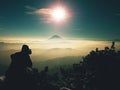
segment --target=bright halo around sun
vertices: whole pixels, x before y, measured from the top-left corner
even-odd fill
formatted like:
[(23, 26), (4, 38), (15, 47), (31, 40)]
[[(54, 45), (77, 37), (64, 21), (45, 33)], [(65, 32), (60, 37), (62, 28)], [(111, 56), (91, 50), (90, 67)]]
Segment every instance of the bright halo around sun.
[(64, 8), (60, 7), (59, 7), (55, 9), (53, 9), (53, 10), (51, 14), (52, 14), (53, 21), (54, 20), (58, 22), (62, 21), (66, 19), (66, 12)]

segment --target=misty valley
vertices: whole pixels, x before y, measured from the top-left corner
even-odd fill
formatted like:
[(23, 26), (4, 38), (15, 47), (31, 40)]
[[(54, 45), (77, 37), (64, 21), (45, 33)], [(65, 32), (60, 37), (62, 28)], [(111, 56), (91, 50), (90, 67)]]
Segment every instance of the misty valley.
[[(63, 66), (68, 65), (68, 66), (78, 62), (82, 61), (82, 58), (88, 54), (91, 50), (95, 50), (97, 48), (102, 49), (106, 46), (110, 47), (111, 43), (112, 42), (106, 41), (97, 41), (79, 40), (75, 40), (57, 41), (59, 40), (55, 41), (53, 40), (51, 41), (43, 41), (31, 42), (27, 43), (31, 49), (32, 50), (32, 54), (30, 56), (32, 60), (33, 64), (33, 67), (38, 68), (40, 70), (42, 70), (45, 66), (49, 66), (50, 68), (59, 67), (63, 65)], [(1, 42), (0, 45), (0, 53), (1, 51), (0, 58), (0, 64), (1, 70), (0, 75), (3, 75), (11, 62), (11, 60), (10, 55), (16, 52), (19, 52), (23, 44), (26, 44), (24, 43), (10, 43), (4, 42), (6, 43)], [(120, 50), (120, 45), (118, 41), (116, 44), (116, 49), (119, 50)], [(56, 37), (55, 38), (56, 40)]]

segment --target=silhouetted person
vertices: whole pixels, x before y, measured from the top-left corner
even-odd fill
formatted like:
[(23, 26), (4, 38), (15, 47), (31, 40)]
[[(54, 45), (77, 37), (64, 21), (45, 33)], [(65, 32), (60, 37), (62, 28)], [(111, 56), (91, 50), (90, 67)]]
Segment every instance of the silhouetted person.
[(16, 68), (19, 69), (28, 68), (26, 67), (32, 68), (32, 64), (29, 54), (31, 54), (31, 51), (27, 45), (23, 45), (21, 51), (22, 52), (18, 52), (16, 53), (11, 55), (11, 57), (12, 61), (11, 66)]
[(31, 54), (31, 51), (27, 45), (23, 45), (21, 51), (11, 55), (11, 60), (12, 60), (10, 65), (6, 74), (8, 77), (9, 73), (10, 75), (13, 74), (19, 74), (20, 73), (21, 74), (26, 70), (29, 68), (32, 68), (32, 62), (30, 58), (29, 54)]
[(11, 55), (11, 60), (12, 60), (7, 72), (6, 73), (6, 79), (9, 86), (13, 88), (10, 89), (16, 89), (16, 87), (18, 87), (21, 88), (19, 87), (20, 85), (22, 90), (23, 87), (26, 87), (30, 84), (28, 84), (30, 79), (31, 78), (27, 77), (31, 75), (28, 75), (30, 70), (32, 70), (32, 62), (29, 55), (32, 53), (28, 46), (27, 45), (23, 45), (21, 51)]

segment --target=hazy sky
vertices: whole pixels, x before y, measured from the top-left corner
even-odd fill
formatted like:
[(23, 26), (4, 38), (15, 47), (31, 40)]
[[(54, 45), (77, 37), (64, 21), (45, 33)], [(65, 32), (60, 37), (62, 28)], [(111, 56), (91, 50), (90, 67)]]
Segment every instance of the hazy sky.
[[(41, 38), (45, 38), (50, 36), (54, 34), (59, 34), (69, 38), (78, 38), (97, 39), (120, 39), (120, 0), (0, 0), (0, 39), (8, 37), (11, 38), (37, 38), (37, 39)], [(60, 25), (56, 24), (55, 22), (51, 22), (49, 16), (49, 10), (53, 7), (58, 5), (58, 3), (64, 7), (69, 15), (66, 21), (61, 23)]]

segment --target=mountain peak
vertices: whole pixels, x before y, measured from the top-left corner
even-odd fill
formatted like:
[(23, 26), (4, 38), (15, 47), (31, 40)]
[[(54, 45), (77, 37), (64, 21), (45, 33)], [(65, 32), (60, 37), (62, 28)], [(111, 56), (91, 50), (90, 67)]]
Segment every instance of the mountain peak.
[(50, 37), (49, 40), (62, 40), (62, 37), (58, 35), (54, 35)]

